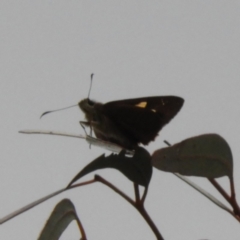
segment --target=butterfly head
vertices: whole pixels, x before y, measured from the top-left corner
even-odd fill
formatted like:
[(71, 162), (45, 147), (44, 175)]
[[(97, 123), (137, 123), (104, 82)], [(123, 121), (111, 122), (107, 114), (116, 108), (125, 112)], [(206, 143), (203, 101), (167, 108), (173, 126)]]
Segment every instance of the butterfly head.
[(95, 104), (95, 102), (91, 100), (89, 98), (81, 100), (78, 104), (80, 108), (84, 113), (88, 113), (92, 112)]
[(96, 102), (93, 101), (88, 98), (81, 100), (78, 104), (80, 108), (86, 115), (89, 114), (93, 113), (94, 111), (94, 107)]

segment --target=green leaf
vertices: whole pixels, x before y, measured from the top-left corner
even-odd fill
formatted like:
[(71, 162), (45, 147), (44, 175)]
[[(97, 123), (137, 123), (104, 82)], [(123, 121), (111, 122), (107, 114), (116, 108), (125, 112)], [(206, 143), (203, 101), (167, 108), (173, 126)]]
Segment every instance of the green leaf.
[(190, 138), (185, 140), (170, 147), (160, 149), (154, 152), (152, 156), (152, 162), (153, 166), (163, 171), (181, 173), (179, 174), (190, 176), (198, 176), (210, 178), (216, 178), (224, 176), (229, 176), (231, 179), (233, 172), (233, 163), (232, 154), (229, 146), (225, 140), (220, 136), (216, 134), (206, 134)]
[(77, 215), (75, 211), (75, 207), (69, 199), (63, 199), (62, 201), (57, 204), (46, 223), (38, 239), (39, 240), (58, 240), (64, 231), (71, 222), (71, 221), (75, 220), (79, 221)]
[(152, 172), (151, 157), (149, 153), (143, 148), (138, 147), (135, 151), (133, 157), (127, 157), (124, 150), (117, 154), (112, 154), (106, 157), (104, 154), (94, 160), (79, 172), (71, 181), (68, 186), (68, 187), (76, 181), (87, 174), (99, 169), (109, 168), (113, 168), (118, 170), (122, 173), (129, 179), (134, 182), (138, 184), (146, 187), (149, 183), (151, 178)]

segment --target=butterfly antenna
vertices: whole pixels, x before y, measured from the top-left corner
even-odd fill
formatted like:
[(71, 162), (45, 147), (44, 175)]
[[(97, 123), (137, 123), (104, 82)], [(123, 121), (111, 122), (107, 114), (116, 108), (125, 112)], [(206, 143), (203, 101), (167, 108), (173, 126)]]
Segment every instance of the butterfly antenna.
[(88, 99), (89, 102), (89, 100), (90, 94), (92, 86), (92, 82), (94, 74), (93, 72), (91, 75), (90, 86), (87, 99)]
[(74, 105), (63, 108), (50, 111), (47, 111), (43, 113), (40, 117), (40, 119), (45, 115), (50, 113), (63, 110), (68, 109), (79, 105), (76, 104)]

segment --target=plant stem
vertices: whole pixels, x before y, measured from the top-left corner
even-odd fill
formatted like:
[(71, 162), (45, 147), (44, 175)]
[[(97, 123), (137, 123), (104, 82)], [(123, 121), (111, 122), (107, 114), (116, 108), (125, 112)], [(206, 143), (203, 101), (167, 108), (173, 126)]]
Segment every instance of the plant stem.
[(234, 179), (230, 178), (231, 196), (229, 196), (226, 192), (218, 183), (215, 179), (208, 178), (208, 179), (219, 192), (232, 207), (235, 215), (237, 215), (238, 219), (240, 218), (240, 209), (236, 201), (235, 195), (234, 184), (233, 180)]
[(83, 240), (87, 240), (86, 234), (84, 230), (84, 228), (80, 220), (76, 214), (75, 215), (75, 216), (79, 229), (81, 233), (82, 238), (80, 239)]
[(134, 183), (134, 187), (135, 197), (135, 202), (139, 202), (140, 200), (139, 188), (138, 184)]
[[(135, 202), (126, 195), (121, 191), (109, 182), (103, 178), (98, 175), (95, 175), (95, 180), (100, 182), (104, 184), (116, 192), (120, 195), (126, 200), (133, 206), (135, 207), (145, 220), (148, 224), (150, 228), (151, 228), (157, 239), (158, 240), (164, 240), (158, 229), (146, 211), (144, 207), (144, 202), (142, 201), (135, 201)], [(139, 191), (138, 186), (137, 184), (134, 184), (135, 192), (135, 196), (137, 200), (139, 196)]]

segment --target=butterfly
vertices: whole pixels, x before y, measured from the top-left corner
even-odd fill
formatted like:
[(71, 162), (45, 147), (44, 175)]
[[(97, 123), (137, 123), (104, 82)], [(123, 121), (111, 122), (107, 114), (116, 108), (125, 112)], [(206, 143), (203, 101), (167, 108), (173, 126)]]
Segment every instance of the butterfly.
[(152, 97), (146, 97), (131, 99), (113, 101), (104, 104), (90, 100), (89, 98), (83, 100), (78, 103), (79, 107), (85, 114), (86, 121), (79, 122), (83, 125), (90, 127), (94, 132), (97, 138), (116, 144), (127, 149), (135, 149), (140, 143), (145, 145), (154, 140), (158, 133), (166, 124), (170, 122), (183, 106), (184, 101), (181, 97), (173, 96), (156, 96)]

